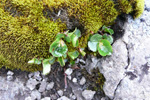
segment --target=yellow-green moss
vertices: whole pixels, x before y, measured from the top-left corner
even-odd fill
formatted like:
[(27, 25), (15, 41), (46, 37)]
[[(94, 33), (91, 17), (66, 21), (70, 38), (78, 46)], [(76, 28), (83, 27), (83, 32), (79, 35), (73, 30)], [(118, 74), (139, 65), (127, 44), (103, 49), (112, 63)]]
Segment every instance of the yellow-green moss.
[(143, 14), (144, 8), (144, 1), (146, 0), (135, 0), (135, 6), (134, 10), (135, 14), (134, 13), (134, 18), (139, 18), (137, 17), (141, 16), (142, 12)]
[[(90, 34), (90, 31), (97, 32), (102, 25), (108, 25), (114, 21), (118, 15), (122, 13), (126, 13), (135, 12), (135, 17), (137, 17), (143, 12), (144, 6), (144, 0), (117, 0), (117, 4), (115, 4), (113, 0), (0, 0), (0, 56), (0, 65), (5, 65), (7, 68), (14, 69), (14, 68), (28, 71), (32, 71), (41, 70), (41, 66), (29, 65), (27, 64), (28, 60), (32, 58), (33, 57), (48, 57), (49, 55), (49, 51), (48, 53), (49, 46), (52, 42), (57, 33), (61, 32), (65, 30), (66, 30), (66, 25), (59, 20), (55, 21), (52, 20), (54, 19), (47, 18), (43, 15), (43, 11), (45, 6), (47, 6), (49, 10), (53, 11), (61, 9), (66, 9), (69, 17), (72, 18), (72, 17), (76, 18), (83, 27), (84, 33), (80, 39), (80, 44), (79, 42), (80, 47), (86, 48), (87, 44), (87, 41)], [(69, 50), (73, 50), (74, 48), (72, 46), (68, 45), (69, 46)], [(118, 10), (116, 6), (120, 8)]]

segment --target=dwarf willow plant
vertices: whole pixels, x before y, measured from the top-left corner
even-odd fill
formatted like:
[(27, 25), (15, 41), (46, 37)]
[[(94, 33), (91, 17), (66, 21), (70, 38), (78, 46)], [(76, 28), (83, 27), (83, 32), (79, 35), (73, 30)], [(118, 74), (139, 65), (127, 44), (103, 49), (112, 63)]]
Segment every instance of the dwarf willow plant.
[[(81, 31), (79, 29), (75, 29), (73, 32), (65, 31), (67, 32), (57, 34), (56, 38), (50, 46), (49, 51), (50, 52), (52, 56), (46, 59), (40, 58), (41, 59), (35, 58), (31, 59), (33, 60), (28, 61), (29, 64), (42, 64), (43, 66), (43, 75), (47, 75), (51, 70), (51, 65), (55, 63), (56, 62), (60, 62), (58, 63), (62, 66), (65, 66), (65, 62), (70, 61), (70, 64), (74, 64), (75, 62), (74, 60), (81, 54), (83, 56), (87, 55), (86, 54), (84, 51), (84, 49), (79, 47), (79, 39), (81, 36)], [(110, 29), (105, 26), (103, 26), (102, 29), (103, 32), (109, 33), (110, 34), (106, 34), (102, 35), (98, 34), (91, 35), (89, 40), (88, 42), (88, 46), (89, 50), (94, 51), (92, 52), (96, 52), (98, 51), (100, 55), (104, 56), (109, 55), (112, 53), (112, 49), (111, 44), (113, 41), (113, 39), (111, 35), (114, 33), (112, 29)], [(67, 43), (72, 43), (73, 47), (79, 48), (78, 49), (71, 52), (68, 52), (68, 48), (66, 44)]]

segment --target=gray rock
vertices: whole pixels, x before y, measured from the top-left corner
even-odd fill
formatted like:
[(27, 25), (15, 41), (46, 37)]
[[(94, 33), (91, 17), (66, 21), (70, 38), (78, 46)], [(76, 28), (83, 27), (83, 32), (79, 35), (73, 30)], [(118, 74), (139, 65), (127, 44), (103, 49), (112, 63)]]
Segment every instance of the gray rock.
[(14, 75), (14, 72), (10, 71), (9, 72), (8, 70), (7, 75), (10, 76)]
[(77, 83), (77, 78), (73, 78), (72, 81), (72, 82)]
[(46, 80), (43, 80), (40, 85), (39, 90), (39, 92), (44, 92), (47, 86), (47, 84)]
[(60, 95), (58, 96), (63, 96), (63, 91), (62, 90), (58, 90), (57, 93)]
[(36, 85), (40, 82), (35, 81), (37, 80), (35, 79), (30, 78), (27, 82), (26, 85), (26, 87), (30, 89), (31, 90), (35, 89)]
[(32, 100), (36, 100), (34, 99), (40, 100), (41, 98), (41, 93), (39, 91), (35, 90), (31, 92), (31, 96)]
[(85, 77), (82, 77), (80, 81), (80, 85), (84, 85), (86, 82), (86, 81)]
[(33, 78), (39, 81), (43, 80), (42, 79), (41, 75), (40, 77), (40, 72), (38, 71), (36, 72), (34, 72), (34, 74)]
[(74, 71), (70, 68), (69, 68), (65, 71), (65, 75), (66, 73), (69, 77), (72, 73)]
[(75, 95), (73, 95), (70, 97), (74, 100), (77, 98)]
[(82, 59), (80, 59), (79, 62), (83, 64), (87, 63)]
[(70, 81), (72, 78), (71, 76), (67, 76), (67, 77)]
[(32, 97), (29, 96), (24, 99), (26, 100), (32, 100)]
[(29, 75), (28, 73), (28, 78), (32, 78), (34, 75), (34, 73), (30, 73)]
[(45, 97), (40, 100), (51, 100), (51, 98), (49, 97)]
[(54, 86), (54, 82), (49, 82), (51, 83), (47, 84), (46, 90), (49, 90), (53, 88)]
[(92, 100), (94, 96), (94, 94), (97, 92), (89, 90), (85, 90), (82, 92), (82, 96), (87, 100)]
[(50, 96), (52, 100), (56, 100), (57, 98), (58, 97), (54, 94), (52, 95), (50, 95)]
[(13, 76), (7, 76), (7, 80), (9, 81), (13, 80)]
[(57, 99), (58, 100), (71, 100), (65, 96), (63, 96)]

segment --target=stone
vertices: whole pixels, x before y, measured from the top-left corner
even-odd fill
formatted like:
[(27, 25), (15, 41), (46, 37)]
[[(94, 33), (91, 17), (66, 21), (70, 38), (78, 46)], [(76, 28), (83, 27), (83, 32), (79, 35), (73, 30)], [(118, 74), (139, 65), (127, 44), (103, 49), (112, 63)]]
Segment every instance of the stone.
[(57, 98), (58, 97), (54, 94), (50, 95), (50, 96), (52, 100), (56, 100)]
[(94, 96), (94, 94), (97, 92), (89, 90), (85, 90), (82, 92), (82, 96), (87, 100), (92, 100)]
[(39, 91), (35, 90), (31, 92), (31, 94), (32, 100), (36, 100), (34, 99), (40, 100), (41, 98), (41, 93)]
[(40, 100), (51, 100), (51, 98), (49, 97), (45, 97)]
[(56, 100), (70, 100), (68, 97), (64, 96), (61, 97)]
[(26, 87), (30, 89), (31, 90), (35, 89), (36, 85), (40, 82), (35, 81), (37, 80), (35, 79), (30, 78), (27, 82), (26, 85)]
[(77, 83), (77, 78), (73, 78), (72, 81), (72, 82)]
[(72, 78), (71, 76), (67, 76), (67, 77), (70, 81)]
[(74, 71), (70, 68), (69, 68), (65, 71), (65, 75), (66, 73), (69, 77), (72, 73)]
[(82, 59), (80, 59), (79, 62), (83, 64), (87, 63)]
[(39, 81), (43, 80), (42, 79), (41, 75), (40, 77), (40, 72), (38, 71), (36, 72), (34, 72), (34, 74), (33, 78)]
[(32, 97), (29, 96), (24, 99), (26, 100), (32, 100)]
[(43, 80), (40, 85), (39, 90), (39, 92), (44, 92), (47, 86), (47, 84), (46, 80)]
[(74, 100), (77, 98), (75, 97), (77, 96), (73, 95), (70, 97)]
[(7, 80), (10, 81), (12, 81), (13, 80), (13, 76), (7, 76)]
[(57, 92), (59, 96), (63, 96), (63, 91), (62, 90), (58, 90)]
[(80, 85), (84, 85), (86, 82), (86, 81), (85, 77), (82, 77), (79, 83)]
[(14, 75), (14, 72), (10, 71), (9, 72), (8, 70), (7, 75), (10, 76)]
[(46, 90), (49, 90), (53, 88), (54, 86), (54, 82), (49, 82), (51, 83), (47, 84)]
[(28, 76), (28, 78), (32, 78), (34, 75), (34, 73), (29, 73)]

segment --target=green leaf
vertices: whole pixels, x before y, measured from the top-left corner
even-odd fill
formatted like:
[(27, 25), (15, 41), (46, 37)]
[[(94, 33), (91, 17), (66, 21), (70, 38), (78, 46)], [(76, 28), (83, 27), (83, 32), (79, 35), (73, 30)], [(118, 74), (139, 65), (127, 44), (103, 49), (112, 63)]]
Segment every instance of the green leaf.
[(70, 38), (67, 34), (64, 38), (64, 40), (68, 42), (69, 44), (71, 41), (71, 36)]
[(79, 29), (75, 29), (75, 32), (74, 33), (78, 38), (81, 37), (81, 31)]
[(60, 33), (58, 34), (57, 35), (55, 39), (60, 39), (65, 37), (65, 34)]
[(67, 46), (62, 39), (61, 41), (60, 39), (59, 43), (56, 43), (55, 46), (51, 45), (50, 48), (50, 50), (53, 56), (56, 57), (61, 57), (65, 54), (66, 54), (68, 50)]
[(64, 54), (63, 57), (66, 58), (67, 58), (67, 54)]
[(87, 54), (85, 53), (83, 48), (79, 48), (79, 51), (83, 57), (84, 56)]
[(61, 66), (65, 66), (65, 63), (63, 57), (58, 57), (58, 62), (59, 62)]
[(56, 57), (55, 59), (55, 57), (51, 57), (49, 58), (48, 59), (48, 60), (50, 64), (54, 64), (55, 62)]
[(49, 52), (52, 53), (54, 50), (59, 44), (60, 39), (56, 39), (50, 46)]
[(74, 60), (75, 59), (79, 56), (79, 52), (78, 51), (74, 51), (72, 52), (68, 52), (68, 56), (72, 59)]
[(102, 40), (98, 43), (98, 51), (101, 56), (111, 55), (110, 54), (112, 53), (112, 47), (109, 41), (104, 39)]
[(37, 65), (41, 64), (41, 60), (37, 59), (38, 58), (34, 58), (31, 60), (27, 62), (30, 64), (39, 64)]
[(88, 44), (89, 49), (94, 52), (98, 51), (97, 50), (97, 46), (98, 42), (93, 42), (89, 41)]
[(102, 39), (102, 35), (98, 34), (94, 34), (90, 39), (91, 42), (98, 42)]
[(75, 63), (75, 61), (71, 60), (70, 63), (72, 65), (76, 64)]
[(73, 46), (73, 47), (77, 47), (79, 44), (78, 37), (77, 36), (73, 34), (71, 37), (72, 42)]
[(43, 64), (42, 62), (43, 66), (43, 75), (46, 75), (50, 73), (51, 69), (51, 65), (48, 60), (43, 60)]
[(109, 41), (111, 45), (113, 42), (113, 37), (110, 35), (104, 34), (103, 37), (103, 39), (105, 39)]
[(113, 30), (109, 28), (104, 25), (102, 28), (103, 31), (104, 29), (104, 31), (109, 33), (110, 35), (114, 34), (114, 31)]

